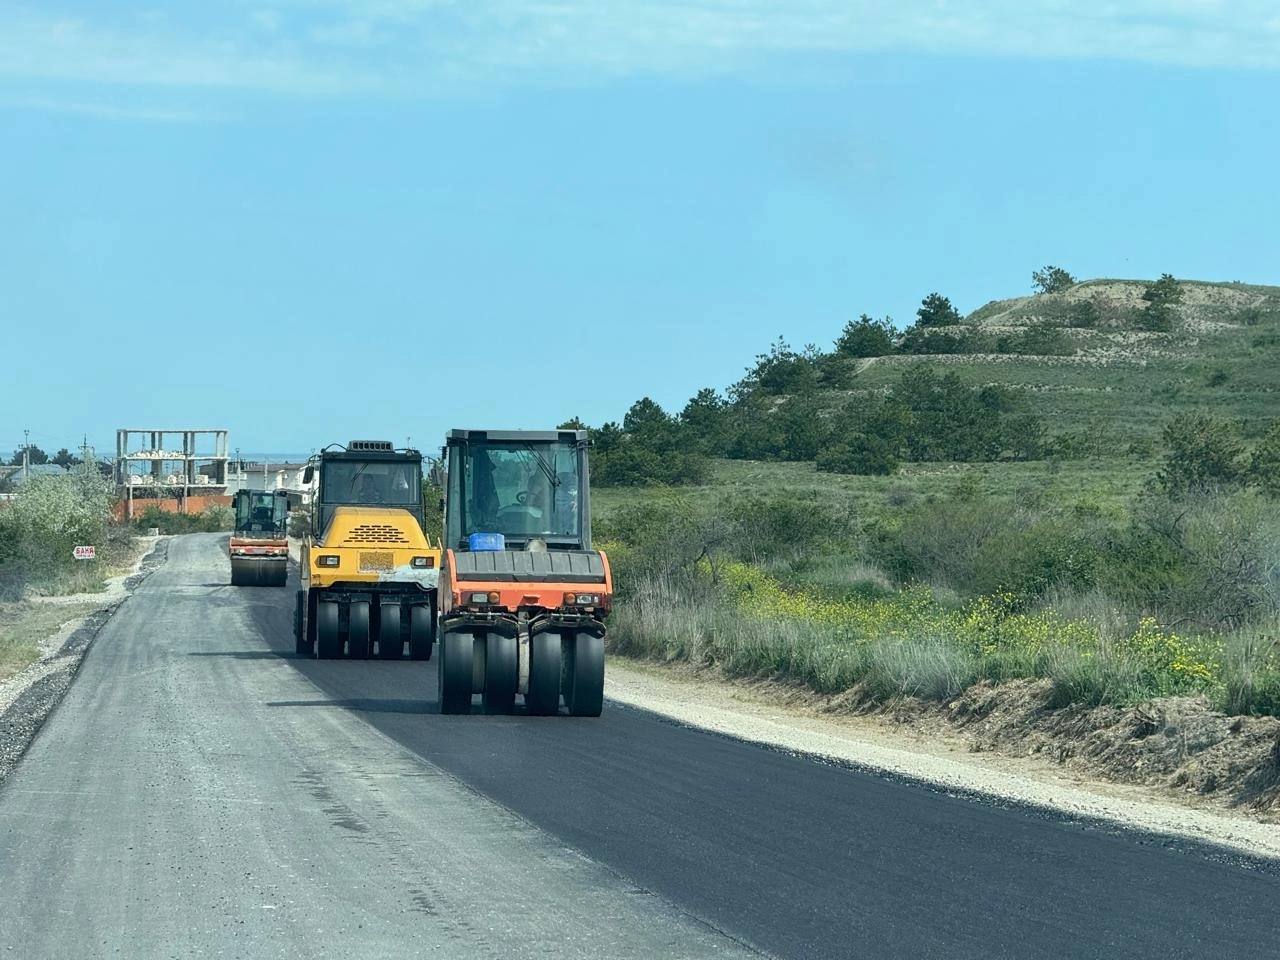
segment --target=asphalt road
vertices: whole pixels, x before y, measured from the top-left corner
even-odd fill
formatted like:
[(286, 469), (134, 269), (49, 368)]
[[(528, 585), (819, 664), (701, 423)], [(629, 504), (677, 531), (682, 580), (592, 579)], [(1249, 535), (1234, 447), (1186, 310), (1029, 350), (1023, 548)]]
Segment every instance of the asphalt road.
[(168, 561), (103, 629), (69, 694), (0, 792), (0, 944), (15, 956), (482, 957), (968, 957), (1276, 957), (1280, 875), (1204, 851), (972, 800), (683, 728), (642, 712), (607, 703), (603, 718), (446, 717), (435, 714), (435, 663), (296, 660), (289, 634), (291, 590), (229, 587), (221, 537), (174, 540)]

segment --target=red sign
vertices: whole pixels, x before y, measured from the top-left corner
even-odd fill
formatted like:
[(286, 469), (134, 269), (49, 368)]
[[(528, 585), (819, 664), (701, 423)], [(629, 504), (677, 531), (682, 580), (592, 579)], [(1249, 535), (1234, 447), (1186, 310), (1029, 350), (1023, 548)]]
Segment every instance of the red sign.
[(96, 547), (92, 545), (78, 545), (74, 547), (73, 555), (76, 560), (92, 560), (96, 558)]

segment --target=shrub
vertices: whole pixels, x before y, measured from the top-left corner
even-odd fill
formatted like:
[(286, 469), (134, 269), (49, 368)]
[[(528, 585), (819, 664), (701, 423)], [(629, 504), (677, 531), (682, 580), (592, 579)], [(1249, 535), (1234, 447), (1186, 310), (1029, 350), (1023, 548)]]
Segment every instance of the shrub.
[(818, 471), (834, 473), (861, 475), (891, 475), (897, 471), (899, 462), (890, 443), (880, 437), (857, 433), (841, 443), (827, 448), (817, 455), (815, 466)]
[(1176, 623), (1194, 623), (1206, 628), (1234, 628), (1275, 614), (1280, 607), (1280, 516), (1254, 492), (1239, 492), (1229, 495), (1207, 493), (1192, 497), (1172, 498), (1156, 496), (1144, 500), (1127, 530), (1116, 532), (1110, 545), (1101, 584), (1108, 592)]
[(1257, 714), (1280, 716), (1280, 638), (1280, 624), (1273, 623), (1268, 630), (1250, 630), (1239, 633), (1228, 639), (1223, 652), (1223, 681), (1219, 706), (1225, 712), (1232, 715)]
[(1047, 356), (1067, 356), (1075, 354), (1077, 350), (1074, 340), (1060, 328), (1049, 323), (1037, 322), (1014, 334), (1000, 337), (995, 341), (995, 352), (1018, 355)]
[(710, 461), (698, 452), (673, 448), (661, 450), (646, 446), (642, 441), (626, 438), (615, 449), (607, 453), (597, 453), (593, 460), (592, 480), (602, 486), (680, 485), (703, 483), (710, 473)]
[(1168, 332), (1172, 330), (1173, 324), (1173, 311), (1167, 304), (1157, 304), (1153, 303), (1144, 310), (1137, 312), (1134, 316), (1133, 323), (1136, 328), (1148, 332)]
[(1242, 463), (1243, 448), (1236, 426), (1202, 413), (1179, 414), (1165, 426), (1162, 437), (1166, 452), (1162, 468), (1157, 478), (1164, 491), (1175, 496), (1194, 494), (1221, 488), (1230, 488), (1239, 484), (1245, 475)]
[(899, 349), (904, 353), (916, 355), (950, 355), (970, 352), (970, 339), (963, 334), (931, 329), (921, 324), (910, 326), (899, 340)]
[(108, 541), (111, 518), (112, 485), (90, 464), (88, 468), (59, 476), (33, 476), (22, 485), (20, 493), (0, 511), (0, 594), (17, 595), (29, 584), (43, 591), (91, 589), (100, 584), (97, 573), (103, 560), (77, 561), (73, 559), (73, 547), (83, 544), (96, 545), (101, 555)]
[(230, 531), (234, 525), (234, 513), (230, 507), (214, 505), (206, 508), (199, 514), (183, 514), (163, 510), (154, 505), (148, 505), (134, 521), (136, 528), (158, 528), (162, 534), (168, 535)]
[(1257, 487), (1267, 498), (1280, 499), (1280, 420), (1276, 420), (1253, 451), (1248, 471), (1249, 481)]
[(1088, 329), (1097, 327), (1101, 319), (1101, 315), (1096, 303), (1090, 299), (1084, 299), (1072, 302), (1065, 312), (1064, 321), (1068, 327)]

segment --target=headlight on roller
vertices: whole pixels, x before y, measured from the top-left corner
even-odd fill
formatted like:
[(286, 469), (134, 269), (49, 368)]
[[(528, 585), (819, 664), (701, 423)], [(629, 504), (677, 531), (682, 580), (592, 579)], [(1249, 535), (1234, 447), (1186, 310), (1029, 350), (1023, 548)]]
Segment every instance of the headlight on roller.
[(425, 569), (432, 569), (435, 565), (434, 557), (428, 556), (414, 556), (411, 561), (412, 568)]
[(336, 555), (321, 555), (317, 557), (317, 565), (321, 567), (328, 567), (335, 568), (340, 566), (340, 557)]
[(593, 606), (599, 603), (600, 599), (600, 595), (596, 594), (587, 594), (585, 593), (575, 594), (570, 593), (565, 595), (565, 605), (588, 606)]

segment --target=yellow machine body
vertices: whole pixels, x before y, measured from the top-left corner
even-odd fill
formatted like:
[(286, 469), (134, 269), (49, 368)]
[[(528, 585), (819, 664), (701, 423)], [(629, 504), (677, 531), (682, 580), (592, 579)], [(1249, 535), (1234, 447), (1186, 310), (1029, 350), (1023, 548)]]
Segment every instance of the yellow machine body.
[(302, 587), (324, 589), (340, 584), (347, 586), (402, 583), (416, 584), (426, 591), (437, 587), (442, 555), (441, 546), (425, 536), (415, 517), (409, 511), (395, 507), (343, 506), (336, 509), (319, 539), (304, 538), (301, 557)]

